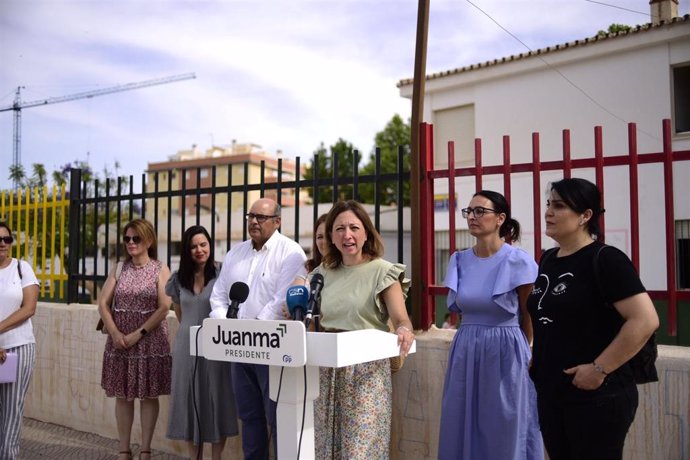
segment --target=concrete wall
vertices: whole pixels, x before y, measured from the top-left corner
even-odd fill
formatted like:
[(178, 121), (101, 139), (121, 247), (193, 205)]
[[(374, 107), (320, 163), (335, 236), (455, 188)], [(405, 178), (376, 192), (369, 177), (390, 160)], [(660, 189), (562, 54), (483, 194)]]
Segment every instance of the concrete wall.
[[(115, 398), (107, 398), (101, 384), (102, 359), (106, 336), (94, 329), (99, 318), (96, 306), (92, 305), (39, 303), (36, 313), (32, 320), (37, 344), (36, 367), (26, 401), (25, 416), (114, 439), (118, 438), (115, 416)], [(160, 413), (152, 444), (153, 449), (186, 456), (186, 444), (164, 438), (167, 427), (170, 401), (168, 396), (159, 397)], [(241, 458), (241, 442), (238, 436), (227, 440), (225, 458)], [(132, 444), (139, 444), (141, 440), (139, 417), (139, 404), (135, 403), (135, 420), (132, 432)], [(174, 314), (170, 312), (168, 319), (171, 341), (174, 337), (178, 324)]]
[[(106, 397), (100, 385), (102, 358), (105, 336), (94, 330), (98, 317), (95, 306), (40, 303), (33, 321), (37, 342), (37, 364), (27, 399), (25, 416), (116, 439), (117, 435), (114, 413), (114, 399)], [(402, 370), (393, 376), (394, 392), (393, 434), (391, 456), (395, 459), (436, 459), (440, 400), (448, 350), (454, 331), (433, 329), (417, 336), (417, 354), (409, 356)], [(689, 459), (690, 453), (690, 348), (659, 346), (660, 358), (657, 364), (661, 382), (640, 386), (640, 406), (626, 445), (626, 460), (659, 459)], [(169, 397), (160, 397), (161, 411), (153, 443), (153, 449), (184, 455), (186, 451), (183, 443), (167, 440), (165, 434), (168, 421)], [(228, 440), (224, 458), (242, 458), (239, 436)], [(140, 438), (137, 405), (133, 438), (135, 444)], [(168, 318), (172, 336), (177, 329), (177, 322), (172, 314)]]

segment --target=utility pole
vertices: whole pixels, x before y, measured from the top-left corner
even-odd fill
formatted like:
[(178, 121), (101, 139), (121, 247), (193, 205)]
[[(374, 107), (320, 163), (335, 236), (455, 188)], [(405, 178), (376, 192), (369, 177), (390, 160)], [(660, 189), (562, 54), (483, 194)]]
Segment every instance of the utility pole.
[(416, 328), (427, 328), (429, 324), (421, 324), (422, 317), (421, 312), (422, 302), (429, 297), (422, 294), (429, 286), (423, 286), (421, 274), (421, 249), (420, 187), (422, 176), (426, 171), (421, 170), (421, 163), (419, 143), (420, 124), (423, 120), (427, 45), (430, 0), (419, 0), (418, 7), (413, 85), (411, 124), (411, 158), (410, 162), (411, 186), (411, 213), (412, 221), (411, 230), (412, 234), (411, 243), (411, 266), (412, 289), (411, 293), (412, 309), (412, 319)]

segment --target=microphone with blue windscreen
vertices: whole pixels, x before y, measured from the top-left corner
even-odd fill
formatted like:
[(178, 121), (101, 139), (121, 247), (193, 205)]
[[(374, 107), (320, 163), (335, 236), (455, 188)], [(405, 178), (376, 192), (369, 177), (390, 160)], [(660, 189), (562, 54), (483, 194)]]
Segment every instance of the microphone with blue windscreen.
[(286, 299), (287, 306), (292, 320), (303, 321), (306, 306), (308, 302), (309, 296), (307, 289), (303, 286), (292, 286), (287, 290)]

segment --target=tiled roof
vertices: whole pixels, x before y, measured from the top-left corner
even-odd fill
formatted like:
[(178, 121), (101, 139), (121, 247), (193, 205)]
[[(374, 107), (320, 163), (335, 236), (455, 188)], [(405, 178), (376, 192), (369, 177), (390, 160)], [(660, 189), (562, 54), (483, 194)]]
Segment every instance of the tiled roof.
[[(623, 36), (642, 33), (670, 24), (679, 23), (690, 23), (690, 14), (677, 17), (669, 21), (663, 21), (656, 26), (650, 23), (631, 27), (630, 31), (625, 31), (587, 38), (536, 50), (500, 58), (484, 62), (427, 75), (426, 80), (431, 80), (470, 71), (502, 64), (549, 53), (600, 42)], [(398, 81), (397, 87), (400, 87), (413, 84), (413, 78)]]

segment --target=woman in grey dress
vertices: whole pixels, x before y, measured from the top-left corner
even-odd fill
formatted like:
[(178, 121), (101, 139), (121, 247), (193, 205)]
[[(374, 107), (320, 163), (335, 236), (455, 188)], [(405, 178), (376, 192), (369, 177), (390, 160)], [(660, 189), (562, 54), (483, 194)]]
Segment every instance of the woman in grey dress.
[(212, 240), (203, 226), (191, 226), (183, 235), (179, 270), (172, 275), (166, 286), (166, 293), (172, 298), (176, 315), (180, 324), (174, 344), (173, 353), (171, 405), (167, 434), (167, 438), (187, 441), (190, 459), (202, 458), (203, 442), (212, 443), (212, 458), (220, 460), (227, 437), (239, 434), (234, 397), (232, 391), (230, 363), (215, 361), (208, 361), (204, 358), (190, 356), (190, 327), (201, 324), (211, 311), (209, 299), (220, 268), (214, 263)]

